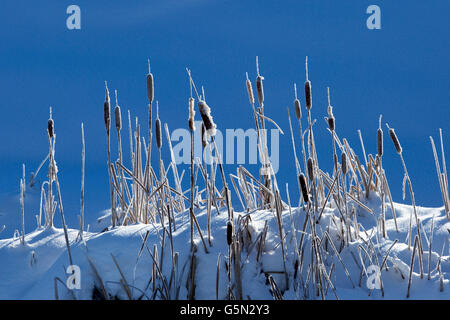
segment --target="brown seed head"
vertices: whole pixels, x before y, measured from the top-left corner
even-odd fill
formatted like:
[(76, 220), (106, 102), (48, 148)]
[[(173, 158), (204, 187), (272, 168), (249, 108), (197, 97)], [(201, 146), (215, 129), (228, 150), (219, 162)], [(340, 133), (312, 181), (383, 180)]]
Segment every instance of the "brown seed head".
[(309, 198), (308, 194), (306, 181), (305, 177), (303, 173), (301, 173), (299, 177), (299, 180), (301, 189), (304, 202), (307, 203), (309, 202)]

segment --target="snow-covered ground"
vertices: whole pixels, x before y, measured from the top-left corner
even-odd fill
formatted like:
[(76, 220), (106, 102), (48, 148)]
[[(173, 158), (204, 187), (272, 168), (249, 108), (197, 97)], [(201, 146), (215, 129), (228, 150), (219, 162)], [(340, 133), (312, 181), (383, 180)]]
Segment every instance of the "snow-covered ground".
[[(127, 299), (129, 293), (133, 298), (152, 299), (151, 281), (153, 264), (152, 255), (155, 244), (160, 258), (162, 229), (160, 224), (136, 224), (103, 231), (101, 226), (84, 233), (84, 242), (77, 238), (78, 230), (69, 229), (73, 265), (79, 266), (81, 273), (81, 288), (68, 291), (64, 285), (69, 274), (65, 272), (69, 264), (63, 229), (57, 228), (38, 229), (25, 235), (25, 246), (15, 237), (0, 240), (0, 299), (55, 299), (55, 282), (59, 298), (91, 299), (99, 296), (102, 282), (107, 293), (112, 297)], [(342, 263), (324, 236), (327, 230), (337, 250), (341, 249), (334, 217), (338, 217), (338, 210), (327, 207), (316, 229), (326, 254), (323, 262), (335, 291), (325, 283), (326, 299), (377, 299), (406, 299), (412, 251), (408, 249), (408, 233), (412, 206), (395, 203), (398, 233), (389, 206), (386, 211), (387, 239), (382, 238), (376, 228), (376, 217), (380, 211), (379, 201), (374, 197), (365, 202), (375, 213), (370, 213), (361, 208), (357, 208), (358, 221), (366, 231), (360, 230), (360, 240), (353, 239), (340, 252)], [(244, 240), (241, 256), (241, 274), (244, 299), (274, 299), (266, 276), (271, 274), (283, 295), (283, 299), (320, 299), (311, 287), (311, 277), (308, 273), (308, 266), (311, 261), (311, 238), (308, 228), (304, 237), (305, 245), (302, 270), (297, 274), (295, 270), (298, 247), (306, 214), (304, 209), (284, 207), (282, 218), (285, 232), (287, 284), (285, 278), (279, 232), (275, 212), (261, 211), (250, 212), (249, 237)], [(410, 299), (450, 299), (450, 258), (449, 249), (450, 222), (446, 217), (443, 208), (418, 208), (423, 246), (423, 279), (420, 275), (420, 265), (416, 254), (413, 268)], [(211, 228), (211, 243), (206, 254), (197, 232), (195, 236), (196, 247), (195, 299), (216, 299), (217, 263), (220, 254), (218, 285), (219, 300), (227, 296), (228, 279), (225, 263), (228, 259), (228, 248), (226, 234), (228, 216), (225, 210), (219, 215), (213, 209)], [(159, 282), (162, 288), (170, 283), (172, 268), (172, 250), (178, 253), (178, 262), (170, 288), (164, 293), (172, 299), (186, 299), (189, 293), (186, 285), (192, 260), (190, 246), (190, 227), (187, 212), (176, 215), (176, 229), (173, 233), (173, 246), (165, 237), (164, 258), (161, 272), (167, 283)], [(381, 274), (384, 298), (380, 289), (369, 290), (367, 284), (374, 281), (368, 268), (371, 263), (360, 248), (371, 242), (376, 253), (370, 259), (377, 257), (380, 265), (387, 255), (386, 265)], [(266, 222), (268, 227), (266, 241), (261, 258), (257, 261), (258, 236), (262, 233)], [(203, 234), (206, 239), (207, 214), (203, 208), (195, 211)], [(431, 257), (429, 266), (429, 243), (433, 216), (434, 226)], [(436, 267), (439, 261), (443, 279), (443, 291), (440, 290), (440, 276)], [(233, 216), (236, 220), (245, 213), (237, 213)], [(417, 232), (413, 224), (413, 236)], [(428, 269), (432, 275), (428, 281)]]

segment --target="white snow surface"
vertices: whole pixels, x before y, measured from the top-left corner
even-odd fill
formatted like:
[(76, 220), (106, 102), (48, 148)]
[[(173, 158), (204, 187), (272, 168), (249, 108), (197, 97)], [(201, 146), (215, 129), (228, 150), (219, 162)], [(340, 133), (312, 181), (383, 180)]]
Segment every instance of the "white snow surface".
[[(74, 264), (81, 268), (81, 288), (72, 290), (76, 299), (93, 299), (94, 285), (99, 287), (99, 282), (88, 259), (93, 263), (109, 295), (121, 299), (128, 298), (122, 285), (120, 272), (114, 263), (112, 256), (116, 259), (134, 298), (152, 299), (151, 283), (149, 287), (153, 263), (150, 253), (156, 243), (159, 257), (161, 253), (160, 238), (163, 230), (159, 224), (140, 224), (117, 227), (106, 231), (84, 232), (84, 241), (77, 240), (78, 230), (69, 229), (70, 246)], [(406, 299), (412, 251), (408, 249), (408, 234), (411, 206), (395, 203), (398, 226), (397, 232), (389, 205), (386, 210), (387, 239), (382, 238), (376, 231), (376, 217), (380, 211), (379, 199), (372, 198), (364, 203), (374, 210), (373, 215), (361, 208), (357, 208), (358, 220), (368, 232), (361, 231), (364, 241), (372, 241), (377, 249), (380, 263), (395, 240), (399, 240), (391, 249), (387, 262), (388, 270), (382, 269), (384, 297), (379, 289), (369, 290), (366, 284), (367, 277), (362, 270), (358, 250), (363, 240), (353, 241), (342, 249), (340, 256), (351, 277), (354, 287), (346, 275), (344, 268), (330, 247), (324, 262), (328, 274), (333, 263), (335, 267), (331, 277), (338, 299)], [(22, 245), (19, 238), (0, 239), (0, 299), (55, 299), (55, 277), (65, 283), (69, 275), (65, 272), (69, 262), (63, 228), (41, 228), (25, 235), (26, 244)], [(449, 246), (450, 222), (445, 215), (444, 208), (431, 208), (417, 207), (418, 217), (422, 223), (423, 263), (424, 277), (420, 278), (419, 263), (416, 255), (412, 276), (410, 299), (450, 299), (450, 267)], [(256, 211), (251, 213), (251, 238), (244, 246), (241, 256), (243, 299), (274, 299), (266, 276), (266, 272), (283, 271), (282, 255), (277, 220), (273, 211)], [(215, 299), (217, 262), (220, 254), (219, 299), (225, 299), (228, 283), (224, 262), (229, 258), (226, 236), (227, 211), (222, 211), (219, 215), (212, 209), (212, 245), (207, 245), (210, 253), (206, 253), (196, 230), (195, 234), (197, 266), (195, 277), (195, 299)], [(303, 208), (292, 208), (291, 213), (286, 206), (282, 216), (286, 238), (286, 269), (289, 276), (288, 287), (283, 274), (272, 274), (285, 299), (321, 299), (313, 294), (306, 296), (298, 280), (299, 274), (294, 281), (294, 265), (297, 256), (296, 252), (306, 214)], [(180, 288), (178, 293), (173, 290), (170, 294), (172, 299), (186, 299), (188, 295), (186, 284), (190, 263), (190, 227), (187, 211), (176, 215), (176, 229), (173, 233), (173, 250), (179, 254), (178, 267), (175, 278)], [(338, 217), (338, 211), (327, 206), (317, 227), (319, 238), (327, 228), (335, 245), (339, 249), (338, 231), (331, 221), (331, 215)], [(253, 243), (268, 222), (268, 232), (261, 261), (256, 261), (256, 248), (247, 253), (246, 245)], [(168, 280), (172, 271), (171, 244), (166, 236), (162, 273)], [(306, 282), (308, 265), (311, 260), (309, 238), (305, 236), (305, 252), (302, 279)], [(206, 241), (207, 214), (204, 208), (194, 211)], [(428, 281), (429, 240), (433, 215), (434, 219), (434, 232), (431, 257), (431, 277)], [(61, 282), (57, 282), (59, 299), (73, 299), (72, 295)], [(440, 292), (440, 277), (436, 266), (440, 258), (444, 290)], [(337, 299), (329, 287), (325, 299)], [(148, 231), (148, 238), (140, 255), (143, 239)], [(235, 219), (246, 214), (235, 212)], [(414, 222), (412, 234), (416, 234)], [(366, 258), (365, 268), (370, 264)]]

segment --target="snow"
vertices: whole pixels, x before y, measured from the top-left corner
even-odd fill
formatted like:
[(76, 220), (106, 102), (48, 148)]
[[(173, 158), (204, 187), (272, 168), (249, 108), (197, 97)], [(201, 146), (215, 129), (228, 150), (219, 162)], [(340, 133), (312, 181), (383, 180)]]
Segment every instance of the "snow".
[[(73, 261), (81, 269), (81, 288), (72, 290), (77, 299), (92, 299), (94, 286), (101, 286), (89, 261), (93, 264), (109, 295), (123, 300), (129, 298), (121, 284), (121, 275), (113, 259), (115, 257), (134, 298), (149, 299), (152, 294), (150, 281), (153, 263), (150, 253), (157, 243), (159, 258), (161, 252), (160, 239), (162, 235), (161, 224), (138, 224), (106, 229), (110, 212), (101, 212), (103, 217), (97, 226), (84, 234), (83, 241), (77, 238), (78, 230), (68, 229)], [(369, 290), (366, 284), (367, 275), (361, 276), (361, 263), (358, 250), (363, 240), (353, 241), (343, 248), (340, 255), (350, 275), (352, 282), (347, 278), (344, 268), (330, 247), (324, 262), (329, 274), (332, 263), (335, 267), (331, 279), (339, 299), (406, 299), (412, 251), (408, 249), (408, 234), (411, 206), (395, 203), (398, 227), (397, 233), (390, 205), (386, 209), (387, 239), (380, 237), (376, 230), (376, 217), (380, 211), (380, 200), (372, 196), (365, 204), (373, 210), (373, 214), (357, 207), (358, 220), (368, 233), (361, 232), (364, 241), (373, 241), (380, 264), (394, 241), (399, 240), (392, 248), (387, 259), (388, 271), (382, 270), (384, 297), (379, 289)], [(58, 228), (41, 228), (25, 235), (26, 244), (22, 245), (19, 238), (10, 237), (0, 241), (0, 299), (55, 299), (55, 277), (59, 278), (64, 284), (69, 275), (65, 272), (69, 262), (63, 230)], [(412, 276), (410, 299), (450, 299), (449, 277), (450, 273), (449, 238), (450, 222), (445, 215), (444, 208), (431, 208), (417, 207), (418, 217), (422, 223), (423, 261), (424, 278), (420, 277), (418, 259), (416, 255)], [(241, 255), (243, 299), (274, 299), (265, 273), (284, 270), (277, 220), (273, 211), (260, 211), (250, 212), (250, 239), (245, 240)], [(229, 260), (226, 233), (227, 213), (212, 211), (211, 234), (212, 246), (208, 245), (206, 228), (207, 216), (205, 208), (194, 211), (210, 252), (206, 253), (196, 230), (195, 235), (197, 267), (195, 275), (195, 299), (215, 299), (217, 262), (220, 254), (219, 299), (226, 299), (228, 280), (224, 262)], [(305, 213), (304, 208), (292, 208), (291, 214), (286, 206), (282, 216), (286, 238), (286, 267), (290, 283), (285, 282), (284, 274), (276, 273), (271, 274), (286, 299), (321, 299), (311, 294), (305, 297), (297, 278), (294, 282), (294, 266), (297, 255), (295, 249), (300, 239)], [(169, 294), (171, 299), (187, 299), (186, 283), (190, 267), (190, 227), (187, 211), (176, 215), (176, 229), (173, 233), (173, 250), (178, 253), (178, 267), (175, 273), (175, 282), (179, 287), (179, 293), (171, 289)], [(319, 238), (327, 229), (338, 251), (337, 229), (331, 221), (333, 216), (339, 216), (335, 209), (327, 207), (317, 227)], [(257, 250), (246, 251), (263, 230), (267, 221), (268, 230), (264, 252), (260, 261), (256, 260)], [(162, 273), (169, 282), (172, 269), (171, 243), (166, 237)], [(431, 257), (431, 277), (428, 281), (429, 240), (433, 216), (434, 220), (434, 232)], [(61, 282), (57, 282), (59, 299), (71, 299), (72, 295)], [(301, 275), (306, 281), (308, 263), (311, 259), (308, 243), (305, 247), (304, 265)], [(441, 264), (444, 291), (440, 292), (439, 273), (435, 268), (442, 252)], [(329, 287), (325, 299), (337, 299)], [(235, 219), (246, 214), (234, 212)], [(141, 246), (147, 233), (146, 246)], [(296, 230), (294, 238), (292, 231), (293, 226)], [(417, 231), (413, 223), (413, 235)], [(365, 260), (366, 269), (370, 264)], [(305, 241), (310, 241), (305, 234)]]

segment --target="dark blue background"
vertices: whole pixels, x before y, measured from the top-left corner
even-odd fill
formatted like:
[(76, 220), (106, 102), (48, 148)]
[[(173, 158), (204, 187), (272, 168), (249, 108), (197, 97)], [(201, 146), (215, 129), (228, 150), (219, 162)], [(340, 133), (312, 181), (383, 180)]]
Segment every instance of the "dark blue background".
[[(293, 82), (302, 87), (305, 79), (304, 61), (307, 54), (313, 91), (313, 117), (318, 119), (315, 132), (320, 164), (328, 170), (332, 168), (331, 141), (323, 118), (326, 114), (326, 87), (330, 86), (338, 135), (347, 139), (362, 159), (357, 130), (362, 130), (367, 153), (375, 153), (378, 116), (395, 128), (403, 147), (405, 159), (411, 176), (418, 204), (425, 206), (441, 206), (442, 202), (429, 139), (430, 134), (437, 139), (439, 128), (443, 128), (447, 154), (449, 142), (449, 22), (450, 2), (446, 1), (214, 1), (52, 1), (38, 2), (7, 0), (0, 3), (0, 194), (18, 194), (22, 163), (26, 164), (28, 173), (34, 170), (47, 153), (47, 122), (49, 105), (53, 106), (57, 138), (56, 158), (59, 166), (64, 202), (71, 222), (78, 213), (81, 166), (81, 141), (80, 124), (84, 121), (86, 140), (86, 215), (94, 215), (108, 207), (105, 131), (103, 121), (104, 80), (108, 81), (110, 89), (118, 89), (124, 119), (127, 108), (145, 124), (147, 115), (146, 83), (147, 57), (151, 59), (155, 83), (155, 98), (160, 102), (160, 117), (172, 129), (187, 126), (187, 102), (189, 90), (185, 67), (190, 67), (198, 84), (205, 86), (207, 98), (219, 128), (250, 128), (253, 124), (244, 81), (246, 70), (255, 81), (255, 56), (259, 55), (261, 72), (265, 77), (266, 115), (276, 120), (287, 134), (280, 138), (280, 169), (277, 177), (284, 194), (284, 183), (289, 182), (293, 198), (297, 191), (286, 107), (293, 109)], [(401, 201), (402, 167), (385, 130), (385, 149), (384, 164), (395, 201)], [(66, 25), (66, 7), (75, 3), (81, 7), (82, 30), (67, 30)], [(381, 30), (368, 30), (366, 8), (373, 3), (381, 7)], [(39, 208), (26, 207), (26, 211), (35, 214)], [(235, 166), (225, 166), (227, 172), (235, 172)], [(168, 152), (164, 149), (164, 158), (167, 164)], [(304, 105), (302, 88), (299, 95)]]

